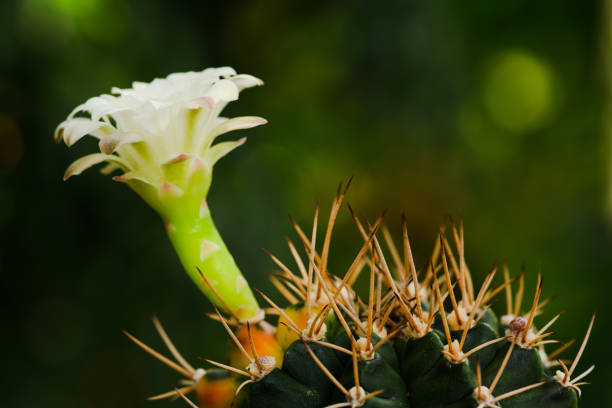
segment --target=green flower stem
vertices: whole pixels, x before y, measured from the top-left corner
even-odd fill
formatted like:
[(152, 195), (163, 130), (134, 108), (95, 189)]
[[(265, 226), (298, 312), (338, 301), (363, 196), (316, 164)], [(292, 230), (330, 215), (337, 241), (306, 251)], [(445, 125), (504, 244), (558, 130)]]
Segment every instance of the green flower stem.
[[(259, 307), (250, 288), (236, 264), (218, 232), (211, 217), (210, 212), (206, 210), (204, 214), (197, 217), (190, 217), (186, 219), (183, 214), (166, 222), (167, 232), (184, 267), (190, 277), (209, 299), (222, 309), (236, 316), (242, 321), (256, 317)], [(197, 269), (198, 267), (223, 301), (216, 296), (204, 282)]]

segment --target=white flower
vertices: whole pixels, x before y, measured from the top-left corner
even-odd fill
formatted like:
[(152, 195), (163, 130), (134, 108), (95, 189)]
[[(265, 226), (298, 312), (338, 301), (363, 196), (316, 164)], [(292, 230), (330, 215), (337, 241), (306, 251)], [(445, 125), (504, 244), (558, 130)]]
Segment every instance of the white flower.
[(201, 200), (205, 197), (210, 185), (213, 165), (222, 157), (245, 142), (245, 138), (212, 144), (218, 136), (232, 130), (249, 128), (267, 123), (265, 119), (253, 116), (226, 118), (218, 116), (228, 102), (236, 100), (243, 89), (264, 84), (261, 80), (250, 75), (238, 74), (230, 67), (204, 69), (200, 72), (174, 73), (163, 79), (156, 79), (150, 83), (134, 82), (129, 89), (112, 88), (112, 95), (106, 94), (91, 98), (74, 109), (65, 121), (58, 126), (55, 132), (56, 141), (64, 141), (69, 147), (85, 136), (90, 135), (98, 139), (100, 152), (87, 155), (73, 162), (66, 171), (64, 179), (77, 175), (91, 166), (105, 162), (103, 174), (122, 169), (122, 175), (113, 178), (117, 181), (126, 182), (157, 210), (163, 213), (163, 205), (159, 200), (169, 195), (175, 197), (185, 194)]

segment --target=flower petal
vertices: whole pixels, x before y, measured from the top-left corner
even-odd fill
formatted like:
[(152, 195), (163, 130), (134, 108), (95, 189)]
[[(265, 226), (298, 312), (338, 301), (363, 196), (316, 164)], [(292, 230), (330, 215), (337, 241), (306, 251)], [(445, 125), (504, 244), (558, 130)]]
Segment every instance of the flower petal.
[(100, 168), (100, 173), (104, 175), (108, 175), (115, 171), (120, 169), (120, 167), (114, 163), (109, 163), (106, 165), (101, 169)]
[(55, 130), (54, 138), (57, 143), (63, 138), (65, 144), (69, 147), (85, 136), (94, 132), (102, 128), (107, 128), (112, 129), (112, 126), (107, 123), (93, 120), (86, 118), (73, 118), (60, 123)]
[(84, 156), (73, 162), (67, 169), (64, 175), (64, 180), (66, 180), (72, 176), (81, 174), (85, 170), (90, 167), (103, 162), (109, 162), (114, 163), (124, 170), (127, 170), (129, 167), (122, 159), (115, 155), (108, 155), (101, 153), (95, 153)]
[(212, 109), (214, 106), (215, 102), (214, 98), (213, 98), (209, 96), (204, 96), (206, 97), (197, 98), (188, 103), (187, 103), (185, 107), (189, 109), (195, 109), (202, 108), (204, 107), (208, 109)]
[(167, 160), (163, 162), (162, 161), (162, 166), (169, 165), (182, 162), (189, 159), (197, 156), (193, 154), (188, 154), (183, 153), (176, 155)]
[(100, 141), (99, 144), (100, 151), (108, 155), (112, 154), (124, 144), (134, 143), (143, 141), (143, 139), (134, 133), (129, 133), (118, 132), (104, 136)]
[[(148, 82), (133, 82), (130, 89), (113, 88), (110, 94), (103, 94), (89, 99), (74, 109), (65, 121), (57, 127), (54, 137), (57, 141), (64, 140), (68, 147), (87, 135), (91, 135), (98, 139), (99, 153), (86, 156), (74, 162), (66, 171), (65, 178), (75, 175), (96, 164), (107, 163), (101, 170), (108, 175), (119, 168), (125, 173), (115, 180), (126, 182), (155, 207), (160, 194), (177, 195), (175, 188), (195, 188), (200, 195), (205, 195), (211, 182), (212, 165), (232, 150), (244, 143), (245, 139), (220, 143), (213, 145), (216, 137), (232, 130), (249, 128), (267, 123), (263, 118), (251, 116), (232, 118), (219, 118), (220, 113), (229, 101), (237, 100), (242, 89), (264, 84), (261, 80), (251, 75), (239, 74), (229, 66), (196, 71), (177, 73)], [(139, 182), (139, 178), (145, 178), (155, 184), (154, 194), (149, 191), (151, 185)], [(164, 187), (163, 182), (173, 183)]]
[(236, 75), (236, 70), (235, 72), (234, 68), (227, 66), (223, 66), (225, 67), (208, 68), (202, 71), (202, 73), (207, 74), (214, 75), (222, 77), (229, 77), (235, 75)]
[(207, 96), (213, 97), (216, 102), (222, 101), (227, 102), (237, 100), (239, 94), (239, 90), (236, 84), (230, 80), (219, 80), (214, 83), (207, 92)]
[(227, 132), (240, 129), (246, 129), (266, 124), (267, 120), (263, 118), (255, 116), (244, 116), (242, 117), (237, 117), (225, 120), (219, 124), (211, 130), (208, 136), (211, 140), (220, 135)]
[(116, 176), (112, 177), (112, 180), (118, 182), (122, 182), (126, 183), (132, 181), (138, 181), (153, 187), (157, 189), (158, 187), (153, 183), (149, 180), (139, 175), (135, 172), (126, 172), (126, 173)]
[(238, 88), (241, 91), (246, 88), (249, 88), (255, 86), (260, 86), (265, 83), (260, 79), (251, 75), (245, 74), (240, 74), (234, 76), (230, 78)]
[(210, 166), (214, 166), (215, 163), (220, 159), (236, 148), (242, 145), (247, 141), (246, 136), (240, 139), (235, 141), (230, 141), (218, 143), (211, 147), (205, 154), (205, 160)]

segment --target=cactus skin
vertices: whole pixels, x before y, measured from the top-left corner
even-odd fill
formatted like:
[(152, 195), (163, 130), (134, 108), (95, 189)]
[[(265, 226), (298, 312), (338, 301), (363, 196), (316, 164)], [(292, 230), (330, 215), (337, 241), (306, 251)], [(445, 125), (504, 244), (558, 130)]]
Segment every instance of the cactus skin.
[(243, 408), (256, 408), (260, 407), (279, 408), (289, 407), (304, 408), (316, 408), (321, 406), (320, 396), (316, 391), (300, 383), (284, 372), (278, 369), (275, 369), (262, 379), (249, 385), (247, 397), (240, 406)]
[[(334, 385), (321, 371), (309, 354), (304, 343), (298, 340), (289, 347), (284, 356), (282, 369), (293, 378), (313, 390), (316, 391), (322, 400), (330, 400), (335, 389)], [(337, 377), (341, 376), (344, 370), (344, 365), (341, 359), (336, 355), (335, 351), (327, 347), (319, 345), (311, 342), (308, 346), (329, 371), (333, 375)]]
[[(393, 347), (387, 350), (399, 363), (399, 367), (392, 367), (377, 351), (375, 358), (358, 363), (360, 385), (369, 393), (381, 390), (385, 392), (365, 402), (364, 407), (396, 407), (429, 408), (441, 407), (458, 408), (475, 408), (479, 406), (471, 395), (477, 384), (475, 364), (467, 360), (459, 364), (450, 363), (442, 354), (444, 334), (434, 329), (424, 337), (417, 339), (398, 338), (392, 341)], [(573, 389), (565, 388), (545, 371), (537, 350), (515, 347), (498, 384), (498, 395), (543, 381), (548, 382), (539, 387), (499, 402), (497, 406), (505, 408), (532, 407), (573, 408), (577, 406), (577, 393)], [(305, 344), (297, 339), (284, 353), (282, 371), (317, 395), (321, 407), (346, 402), (344, 395), (338, 391), (331, 380), (320, 370), (306, 351)], [(347, 389), (355, 385), (352, 374), (352, 365), (349, 358), (342, 364), (332, 349), (316, 344), (309, 344), (321, 362)], [(271, 406), (283, 406), (285, 396), (258, 386), (256, 381), (244, 391), (250, 395), (250, 404), (239, 405), (240, 407)], [(491, 345), (493, 355), (483, 367), (483, 385), (490, 385), (501, 365), (511, 342), (505, 340), (502, 345)], [(265, 393), (265, 405), (253, 405), (254, 394)], [(331, 344), (346, 345), (346, 337), (340, 338)], [(478, 334), (481, 329), (478, 325), (472, 329)], [(373, 334), (372, 343), (381, 339)]]

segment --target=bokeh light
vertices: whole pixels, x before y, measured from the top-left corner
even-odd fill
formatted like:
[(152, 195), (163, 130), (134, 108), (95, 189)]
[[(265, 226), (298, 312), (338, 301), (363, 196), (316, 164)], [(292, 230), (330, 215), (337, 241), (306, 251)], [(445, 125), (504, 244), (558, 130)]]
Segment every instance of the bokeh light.
[(21, 0), (20, 9), (20, 22), (26, 38), (34, 46), (51, 42), (73, 43), (74, 39), (78, 39), (84, 37), (97, 43), (112, 43), (118, 40), (124, 32), (124, 20), (130, 16), (129, 4), (127, 2), (112, 0)]
[(553, 76), (549, 68), (543, 61), (532, 55), (521, 51), (506, 51), (492, 62), (490, 70), (486, 75), (483, 88), (483, 98), (486, 109), (493, 123), (505, 131), (521, 133), (534, 129), (550, 117), (553, 106)]

